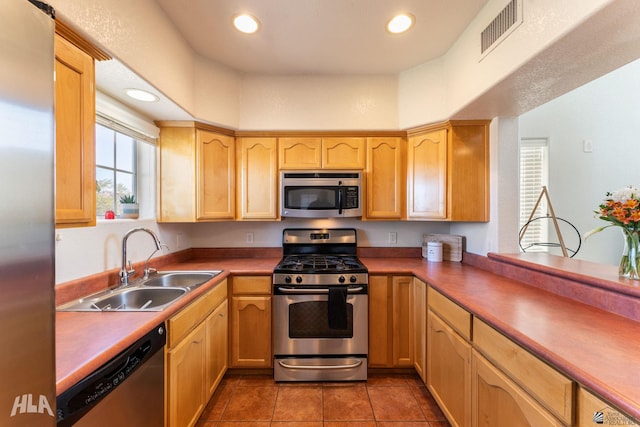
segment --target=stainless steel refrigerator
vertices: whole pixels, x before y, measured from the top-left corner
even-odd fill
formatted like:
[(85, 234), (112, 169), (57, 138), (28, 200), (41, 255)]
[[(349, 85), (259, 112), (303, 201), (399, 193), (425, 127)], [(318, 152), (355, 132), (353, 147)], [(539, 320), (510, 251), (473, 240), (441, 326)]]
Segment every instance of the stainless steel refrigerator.
[(55, 426), (54, 268), (54, 20), (27, 0), (2, 0), (0, 7), (0, 426)]

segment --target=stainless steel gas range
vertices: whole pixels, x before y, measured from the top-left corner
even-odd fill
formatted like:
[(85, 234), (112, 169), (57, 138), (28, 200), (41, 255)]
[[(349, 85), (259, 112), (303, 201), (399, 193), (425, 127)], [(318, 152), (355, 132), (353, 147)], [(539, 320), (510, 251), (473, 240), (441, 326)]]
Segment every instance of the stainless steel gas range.
[(368, 270), (357, 258), (357, 237), (355, 229), (284, 229), (283, 234), (283, 260), (275, 267), (273, 276), (274, 292), (273, 306), (274, 328), (274, 376), (276, 381), (346, 381), (367, 380), (368, 322)]

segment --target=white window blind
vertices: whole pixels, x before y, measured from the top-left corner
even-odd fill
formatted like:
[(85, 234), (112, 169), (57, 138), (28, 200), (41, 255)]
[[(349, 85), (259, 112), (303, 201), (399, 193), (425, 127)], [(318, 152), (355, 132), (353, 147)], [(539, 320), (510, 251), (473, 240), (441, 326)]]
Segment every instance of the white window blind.
[[(544, 138), (522, 138), (520, 145), (520, 206), (519, 210), (520, 214), (520, 230), (527, 222), (544, 186), (548, 186), (548, 140)], [(520, 246), (527, 252), (548, 252), (548, 246), (538, 244), (548, 242), (548, 220), (531, 222), (520, 242)], [(547, 215), (547, 206), (546, 199), (543, 196), (532, 218), (541, 217)]]

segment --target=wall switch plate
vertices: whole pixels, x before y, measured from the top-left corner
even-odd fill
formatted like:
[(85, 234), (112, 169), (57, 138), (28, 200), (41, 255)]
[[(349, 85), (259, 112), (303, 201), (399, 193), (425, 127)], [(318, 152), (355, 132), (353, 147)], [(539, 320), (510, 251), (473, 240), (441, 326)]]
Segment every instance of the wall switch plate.
[(593, 145), (592, 140), (583, 140), (583, 152), (587, 153), (591, 153), (593, 149)]
[(388, 243), (393, 245), (397, 244), (397, 232), (389, 232), (388, 239)]
[(252, 232), (247, 232), (246, 235), (246, 243), (251, 244), (255, 243), (254, 242), (254, 233)]

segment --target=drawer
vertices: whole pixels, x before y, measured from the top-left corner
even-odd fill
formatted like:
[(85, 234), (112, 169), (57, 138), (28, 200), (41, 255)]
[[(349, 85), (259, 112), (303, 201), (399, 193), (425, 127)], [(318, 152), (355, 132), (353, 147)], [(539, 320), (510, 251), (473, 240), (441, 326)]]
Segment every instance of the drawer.
[(471, 314), (461, 307), (437, 291), (430, 287), (428, 289), (427, 300), (429, 308), (435, 312), (453, 328), (467, 340), (471, 341)]
[(631, 427), (640, 425), (635, 423), (632, 419), (616, 409), (587, 390), (579, 386), (577, 396), (577, 404), (576, 427), (592, 427), (596, 424), (594, 417), (596, 413), (601, 413), (603, 420), (603, 425), (617, 425)]
[(271, 295), (272, 291), (272, 287), (271, 276), (232, 276), (232, 292), (234, 295), (245, 294), (264, 294)]
[(568, 425), (572, 424), (574, 382), (532, 354), (479, 319), (473, 318), (473, 325), (474, 336), (473, 341), (475, 347), (523, 388), (527, 391), (552, 413)]
[(169, 319), (167, 323), (168, 327), (167, 345), (170, 348), (177, 344), (192, 329), (204, 320), (208, 314), (214, 310), (219, 304), (227, 298), (227, 280), (225, 279), (208, 292), (191, 303)]

